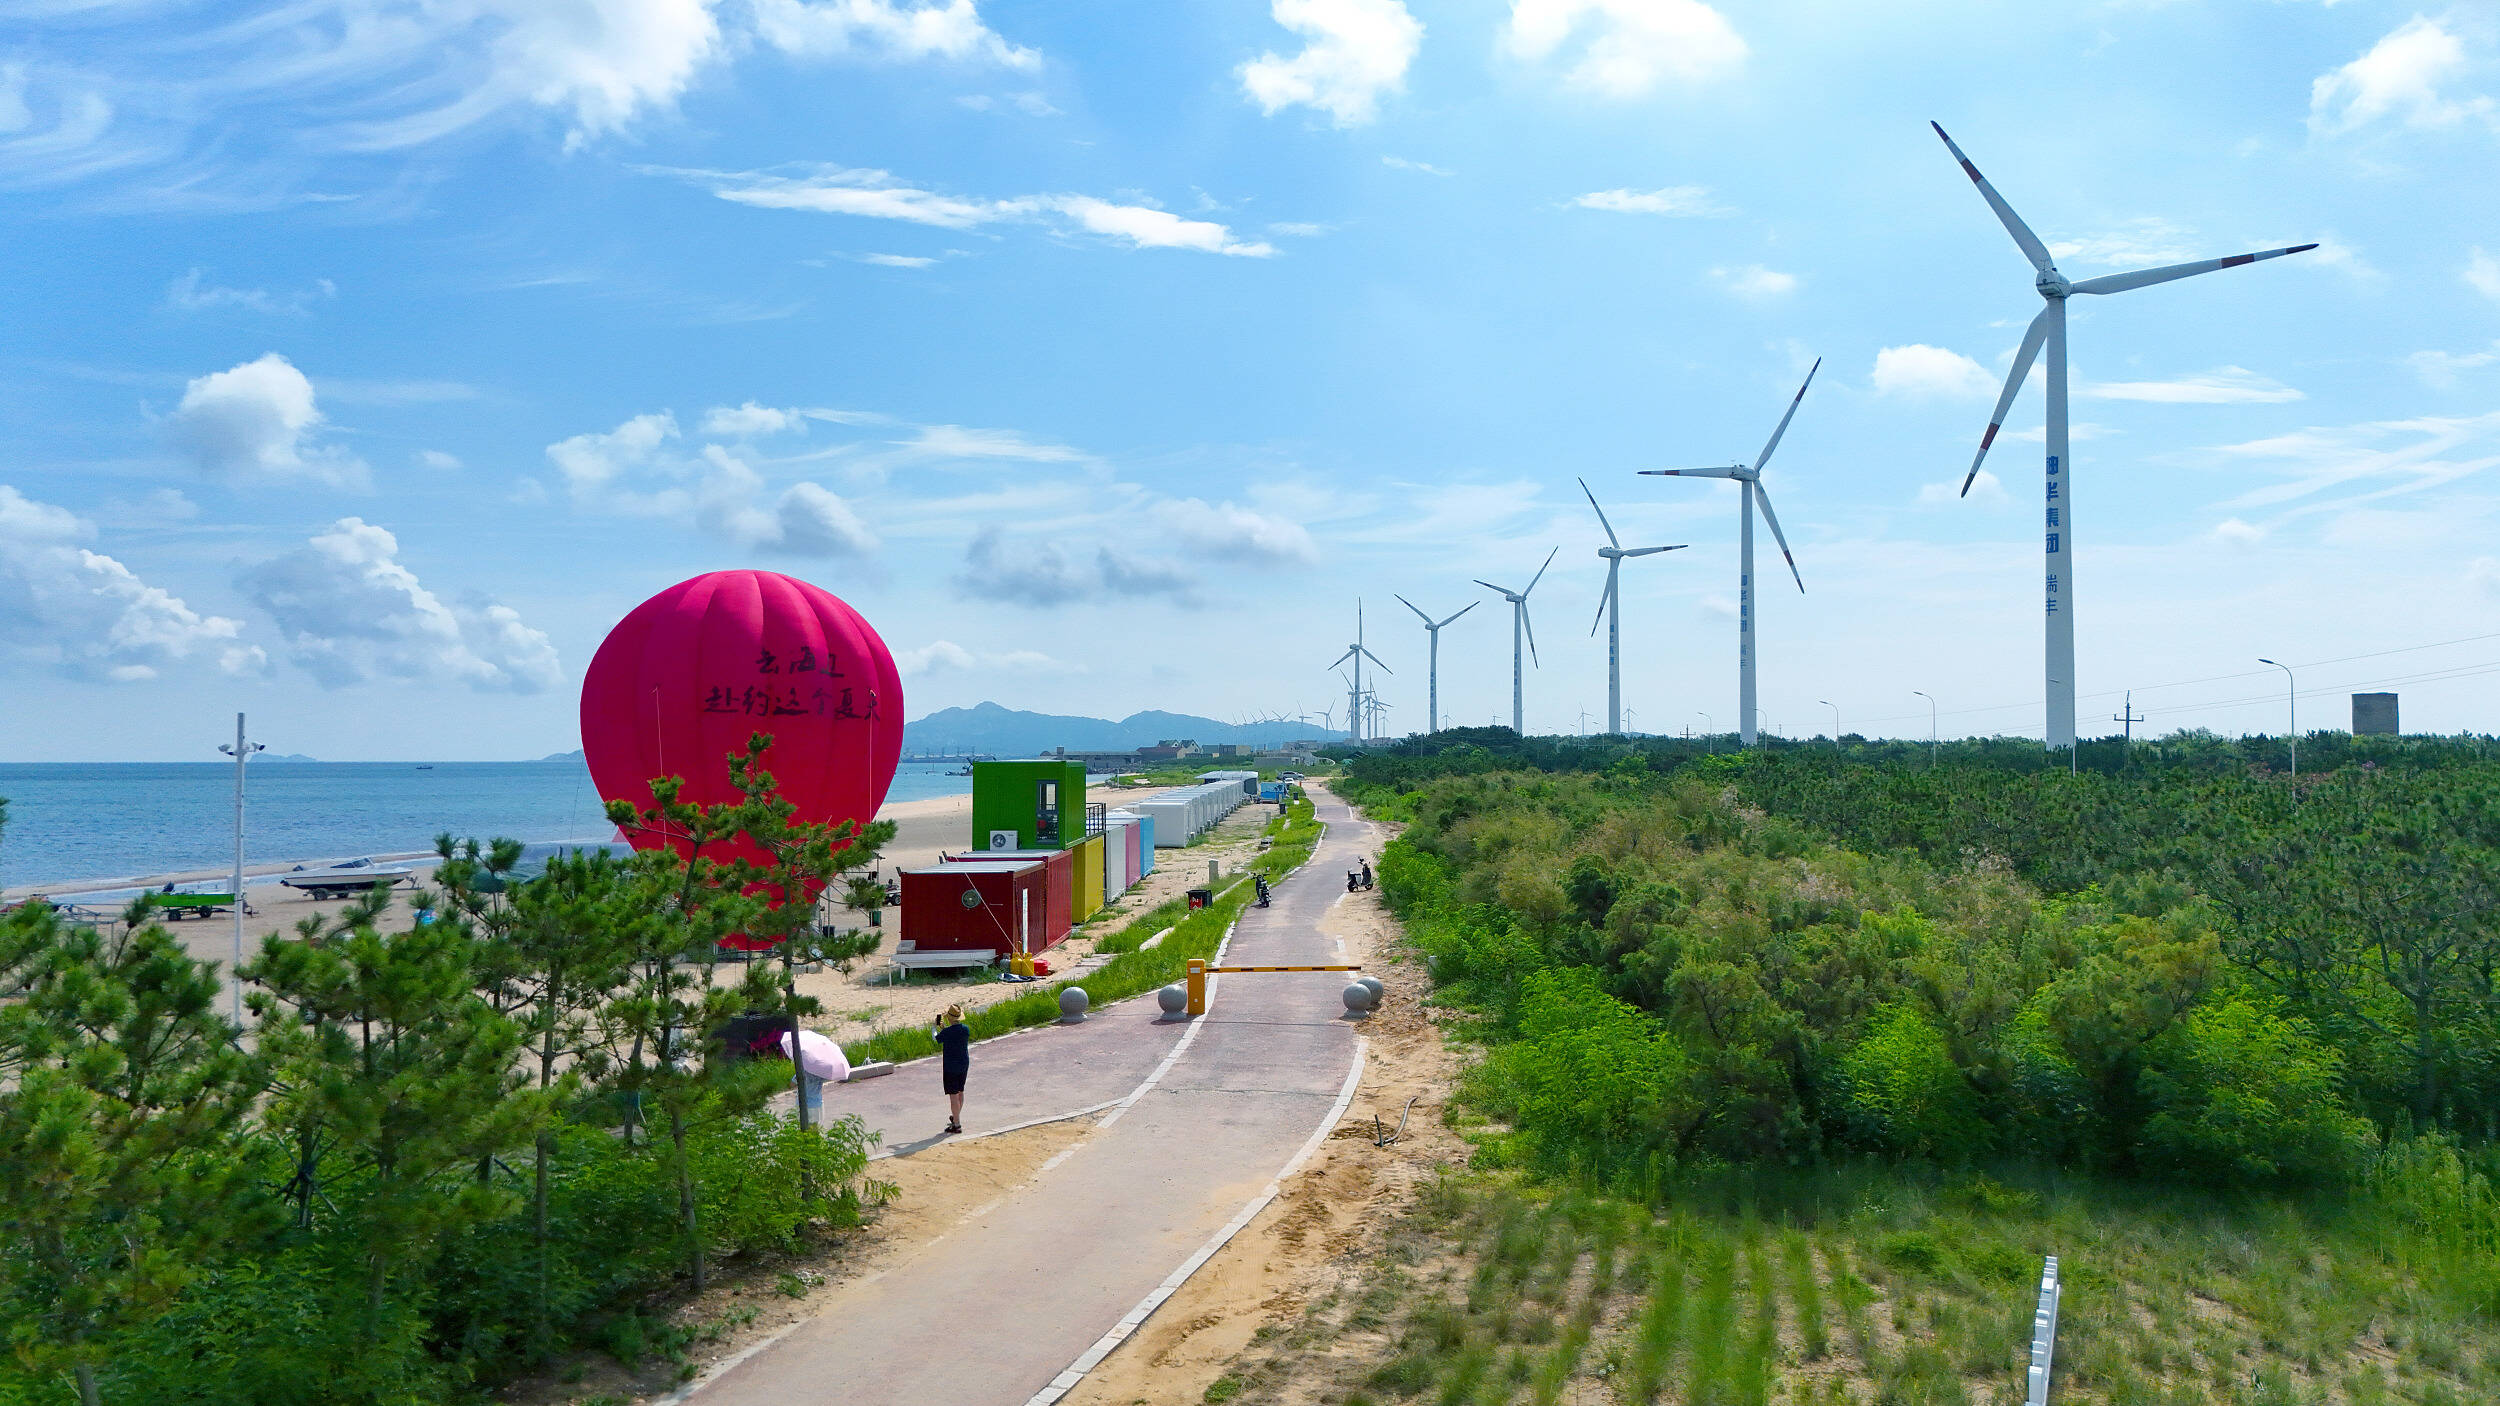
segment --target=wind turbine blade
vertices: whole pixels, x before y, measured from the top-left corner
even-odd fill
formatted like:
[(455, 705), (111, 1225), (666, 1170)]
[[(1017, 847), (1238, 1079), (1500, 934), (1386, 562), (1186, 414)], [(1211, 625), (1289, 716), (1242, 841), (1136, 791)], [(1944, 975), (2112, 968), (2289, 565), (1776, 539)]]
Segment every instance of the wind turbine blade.
[(1966, 496), (1987, 453), (1992, 445), (2044, 342), (2052, 309), (2045, 306), (2028, 327), (1991, 416), (1990, 422), (1960, 491), (1962, 496)]
[(1779, 443), (1795, 414), (1815, 374), (1819, 370), (1820, 358), (1818, 358), (1763, 450), (1752, 467), (1757, 474), (1764, 467)]
[(1931, 120), (1931, 125), (2017, 243), (2039, 272), (2049, 273), (2053, 267), (2049, 251), (1938, 124)]
[(1350, 647), (1346, 653), (1326, 667), (1333, 669), (1339, 668), (1349, 659), (1355, 657), (1357, 652), (1355, 648)]
[(1428, 627), (1431, 623), (1431, 618), (1424, 612), (1400, 595), (1396, 595), (1392, 596), (1425, 621)]
[(1541, 566), (1535, 577), (1531, 579), (1531, 584), (1520, 593), (1523, 598), (1533, 592), (1534, 587), (1540, 580), (1546, 569), (1550, 567), (1551, 562), (1558, 553), (1558, 547), (1549, 551), (1549, 556), (1546, 563)]
[(1475, 577), (1475, 583), (1496, 591), (1507, 599), (1512, 597), (1512, 593), (1503, 588)]
[(1610, 545), (1619, 547), (1619, 541), (1601, 508), (1597, 503), (1584, 478), (1578, 480), (1598, 517), (1609, 539)]
[(1635, 471), (1641, 476), (1680, 476), (1729, 479), (1735, 477), (1747, 467), (1743, 465), (1734, 466), (1673, 469), (1647, 470)]
[(1440, 627), (1445, 627), (1476, 607), (1480, 602), (1471, 602), (1460, 611), (1438, 623)]
[(2314, 249), (2319, 245), (2313, 243), (2302, 245), (2109, 275), (2074, 284), (2072, 292), (2087, 294), (2111, 294)]
[(1532, 618), (1529, 614), (1523, 598), (1519, 604), (1520, 618), (1525, 631), (1532, 664), (1541, 667), (1541, 663), (1538, 659), (1534, 637)]
[(1758, 483), (1755, 487), (1755, 500), (1791, 571), (1801, 592), (1804, 590), (1802, 580), (1766, 494)]
[(1667, 546), (1656, 546), (1625, 550), (1622, 555), (1627, 558), (1660, 553), (1686, 548), (1689, 544), (1676, 544)]
[(1361, 651), (1364, 657), (1368, 659), (1383, 672), (1395, 672), (1382, 662), (1366, 648)]
[(1617, 589), (1617, 580), (1615, 574), (1610, 572), (1607, 584), (1602, 591), (1596, 614), (1589, 634), (1593, 637), (1599, 625), (1603, 623), (1608, 607), (1615, 597)]

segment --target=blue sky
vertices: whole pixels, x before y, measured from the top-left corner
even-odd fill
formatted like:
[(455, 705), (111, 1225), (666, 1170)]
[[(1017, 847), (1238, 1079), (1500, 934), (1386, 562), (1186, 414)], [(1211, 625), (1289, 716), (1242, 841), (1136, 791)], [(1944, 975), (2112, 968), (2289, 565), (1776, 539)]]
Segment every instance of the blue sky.
[[(1929, 690), (1948, 734), (2040, 731), (2037, 375), (1969, 499), (1953, 498), (2035, 298), (2029, 269), (1925, 124), (1939, 119), (2076, 276), (2317, 239), (2317, 252), (2074, 306), (2076, 604), (2085, 731), (2131, 688), (2151, 728), (2280, 729), (2280, 679), (2256, 655), (2301, 665), (2303, 723), (2341, 726), (2351, 687), (2395, 687), (2411, 729), (2488, 729), (2500, 615), (2492, 473), (2500, 442), (2500, 24), (2486, 8), (2265, 0), (2042, 5), (1651, 0), (1240, 0), (1082, 5), (924, 0), (19, 0), (0, 29), (0, 682), (5, 760), (205, 758), (238, 708), (277, 749), (339, 759), (521, 757), (575, 746), (578, 678), (606, 628), (652, 591), (702, 570), (757, 565), (804, 575), (860, 607), (903, 659), (911, 715), (986, 698), (1054, 712), (1318, 713), (1362, 598), (1394, 731), (1422, 725), (1424, 636), (1392, 591), (1442, 615), (1564, 550), (1536, 597), (1530, 728), (1572, 731), (1605, 707), (1597, 526), (1574, 480), (1586, 476), (1629, 544), (1691, 543), (1624, 568), (1625, 694), (1643, 730), (1734, 725), (1735, 495), (1728, 485), (1633, 477), (1634, 469), (1750, 457), (1815, 357), (1825, 365), (1765, 479), (1806, 581), (1802, 596), (1762, 556), (1762, 718), (1788, 734), (1859, 730), (1924, 736)], [(1508, 716), (1509, 624), (1492, 601), (1443, 636), (1442, 707), (1459, 722)]]

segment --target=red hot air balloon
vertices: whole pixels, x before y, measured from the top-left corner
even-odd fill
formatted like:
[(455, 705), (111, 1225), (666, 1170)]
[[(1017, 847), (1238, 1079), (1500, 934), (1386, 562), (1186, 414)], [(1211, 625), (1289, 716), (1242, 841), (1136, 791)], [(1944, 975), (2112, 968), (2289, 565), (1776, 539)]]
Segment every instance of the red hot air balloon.
[[(764, 762), (802, 822), (873, 821), (896, 772), (904, 728), (902, 692), (892, 654), (868, 622), (839, 598), (812, 584), (770, 571), (733, 570), (708, 573), (664, 590), (633, 610), (603, 641), (586, 672), (581, 703), (582, 747), (600, 797), (650, 807), (650, 779), (673, 775), (685, 778), (680, 800), (703, 804), (737, 802), (726, 760), (759, 731), (775, 737)], [(731, 852), (712, 857), (765, 860), (742, 836)], [(629, 837), (638, 848), (655, 847), (662, 840), (640, 832)], [(738, 946), (768, 945), (733, 937)]]

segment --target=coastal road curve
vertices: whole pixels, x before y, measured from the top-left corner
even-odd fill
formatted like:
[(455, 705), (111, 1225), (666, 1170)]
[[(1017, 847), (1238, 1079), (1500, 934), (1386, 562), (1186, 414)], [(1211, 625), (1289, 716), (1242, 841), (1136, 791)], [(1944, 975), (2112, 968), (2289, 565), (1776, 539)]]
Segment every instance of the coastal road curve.
[[(966, 1121), (974, 1135), (1100, 1107), (1103, 1122), (1020, 1189), (1060, 1210), (1048, 1218), (1023, 1215), (1011, 1190), (954, 1228), (828, 1298), (821, 1312), (738, 1356), (673, 1397), (707, 1406), (787, 1406), (791, 1403), (942, 1401), (951, 1406), (1019, 1406), (1065, 1389), (1069, 1370), (1159, 1299), (1219, 1233), (1227, 1233), (1340, 1112), (1360, 1065), (1359, 1025), (1343, 1017), (1343, 972), (1220, 976), (1209, 1014), (1192, 1023), (1163, 1019), (1151, 996), (1113, 1004), (1077, 1026), (1055, 1026), (975, 1045)], [(1317, 787), (1312, 794), (1327, 829), (1310, 863), (1275, 887), (1271, 909), (1245, 909), (1224, 956), (1230, 964), (1304, 965), (1344, 960), (1319, 926), (1359, 856), (1377, 851), (1371, 826)], [(915, 1062), (890, 1077), (827, 1089), (827, 1114), (859, 1113), (898, 1156), (928, 1148), (945, 1116), (932, 1062)]]

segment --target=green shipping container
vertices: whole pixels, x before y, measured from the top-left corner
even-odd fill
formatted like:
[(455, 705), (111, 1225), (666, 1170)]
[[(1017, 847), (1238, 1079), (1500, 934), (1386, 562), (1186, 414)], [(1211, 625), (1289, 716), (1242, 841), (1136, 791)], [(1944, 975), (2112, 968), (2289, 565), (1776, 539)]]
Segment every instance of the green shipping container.
[[(1086, 770), (1081, 762), (1059, 759), (978, 762), (973, 764), (971, 849), (1062, 849), (1081, 841), (1086, 833)], [(1012, 844), (999, 845), (992, 842), (1012, 830), (1016, 838)]]

